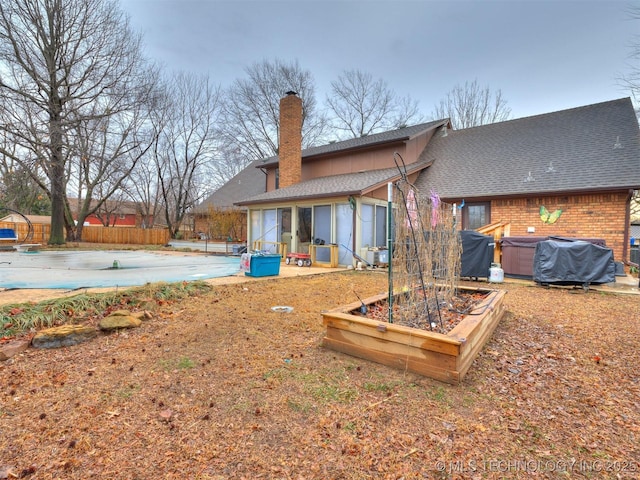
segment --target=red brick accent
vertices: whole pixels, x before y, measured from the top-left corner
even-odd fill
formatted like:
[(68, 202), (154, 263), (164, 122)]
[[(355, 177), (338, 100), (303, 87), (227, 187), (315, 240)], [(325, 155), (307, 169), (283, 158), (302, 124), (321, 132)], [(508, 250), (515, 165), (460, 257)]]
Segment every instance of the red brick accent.
[(302, 144), (302, 100), (294, 93), (290, 92), (280, 100), (280, 129), (279, 152), (279, 187), (283, 188), (300, 182), (301, 178), (302, 162), (301, 158)]
[[(511, 223), (510, 236), (561, 236), (585, 238), (600, 238), (605, 240), (607, 247), (613, 249), (615, 261), (622, 261), (624, 243), (625, 219), (627, 193), (612, 193), (575, 196), (535, 197), (491, 201), (491, 222), (505, 221)], [(548, 211), (563, 210), (560, 217), (554, 224), (544, 224), (540, 217), (539, 211), (542, 204)], [(535, 233), (527, 233), (527, 227), (535, 227)]]

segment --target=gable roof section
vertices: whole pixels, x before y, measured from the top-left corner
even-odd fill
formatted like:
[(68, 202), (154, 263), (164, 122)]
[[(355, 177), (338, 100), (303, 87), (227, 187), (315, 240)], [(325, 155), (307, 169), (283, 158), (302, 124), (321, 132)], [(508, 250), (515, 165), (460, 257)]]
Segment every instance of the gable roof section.
[(204, 213), (210, 205), (222, 210), (236, 208), (235, 203), (255, 194), (265, 192), (266, 186), (265, 173), (258, 168), (262, 162), (262, 159), (251, 163), (230, 180), (218, 189), (194, 209), (195, 212)]
[[(259, 169), (277, 165), (279, 161), (277, 155), (252, 162), (233, 178), (208, 197), (193, 210), (197, 212), (205, 212), (209, 205), (213, 205), (217, 208), (225, 209), (252, 204), (254, 200), (259, 203), (289, 199), (323, 197), (366, 191), (369, 186), (376, 184), (378, 178), (388, 178), (396, 173), (398, 169), (388, 169), (388, 174), (383, 171), (358, 173), (332, 176), (316, 179), (283, 189), (266, 193), (265, 173)], [(382, 144), (406, 141), (422, 133), (449, 123), (449, 119), (443, 119), (363, 137), (308, 148), (302, 151), (303, 159), (327, 154), (343, 152), (360, 148), (367, 148)]]
[(420, 156), (420, 161), (432, 161), (434, 165), (421, 173), (415, 185), (423, 191), (435, 190), (442, 198), (491, 198), (501, 196), (518, 196), (532, 194), (574, 193), (636, 188), (640, 187), (640, 133), (634, 109), (629, 98), (615, 100), (567, 110), (455, 131), (448, 131), (447, 136), (435, 135)]
[(25, 223), (25, 217), (33, 224), (51, 224), (51, 216), (35, 215), (21, 215), (12, 213), (2, 218), (0, 218), (0, 222)]
[[(302, 156), (303, 160), (313, 157), (323, 155), (334, 153), (340, 153), (354, 149), (366, 148), (376, 146), (382, 144), (399, 142), (408, 140), (423, 132), (437, 128), (449, 122), (449, 119), (443, 119), (406, 127), (380, 133), (327, 144), (320, 146), (307, 148), (302, 151)], [(263, 167), (276, 166), (279, 162), (278, 156), (272, 156), (261, 161), (259, 166)]]
[[(401, 175), (397, 167), (383, 169), (329, 176), (314, 179), (252, 197), (237, 203), (241, 205), (258, 204), (322, 198), (353, 195), (364, 195), (390, 182), (398, 180)], [(406, 167), (406, 174), (410, 175), (428, 167), (431, 163), (426, 161), (412, 163)]]
[[(111, 213), (125, 215), (137, 215), (139, 210), (138, 207), (138, 202), (127, 200), (113, 200), (107, 199), (102, 205), (100, 209), (103, 213), (106, 210), (111, 210)], [(83, 199), (73, 198), (67, 198), (72, 215), (77, 216), (79, 208), (78, 203), (84, 201)], [(99, 200), (97, 199), (92, 199), (90, 203), (91, 208), (95, 207)]]

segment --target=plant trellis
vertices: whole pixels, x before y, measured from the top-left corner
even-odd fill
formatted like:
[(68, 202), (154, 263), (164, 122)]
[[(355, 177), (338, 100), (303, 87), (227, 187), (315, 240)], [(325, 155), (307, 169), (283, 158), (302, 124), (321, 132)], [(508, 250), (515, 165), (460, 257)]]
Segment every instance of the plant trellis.
[[(426, 195), (419, 191), (408, 180), (402, 158), (398, 153), (394, 157), (402, 178), (395, 183), (393, 190), (393, 217), (390, 223), (393, 237), (389, 239), (390, 259), (389, 298), (394, 300), (389, 302), (389, 321), (410, 326), (418, 322), (427, 319), (432, 328), (441, 323), (440, 308), (443, 303), (448, 303), (456, 291), (460, 267), (460, 242), (452, 206), (442, 202), (436, 192), (430, 192)], [(396, 296), (392, 293), (395, 286)]]

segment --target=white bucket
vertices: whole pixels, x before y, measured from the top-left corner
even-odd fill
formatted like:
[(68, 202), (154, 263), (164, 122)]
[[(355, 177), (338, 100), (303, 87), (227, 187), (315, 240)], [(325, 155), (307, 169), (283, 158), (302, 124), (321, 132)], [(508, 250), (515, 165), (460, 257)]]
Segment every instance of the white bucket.
[(490, 266), (489, 272), (489, 279), (488, 279), (490, 283), (502, 283), (504, 280), (504, 272), (500, 265), (500, 264), (495, 263)]

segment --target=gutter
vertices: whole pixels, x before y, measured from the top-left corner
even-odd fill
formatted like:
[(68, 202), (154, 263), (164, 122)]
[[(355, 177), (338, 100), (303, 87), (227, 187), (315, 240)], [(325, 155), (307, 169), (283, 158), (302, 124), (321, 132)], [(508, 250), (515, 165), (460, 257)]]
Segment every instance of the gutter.
[(318, 194), (302, 196), (274, 198), (252, 201), (247, 202), (243, 201), (234, 203), (234, 205), (245, 206), (271, 204), (292, 202), (328, 198), (332, 198), (355, 195), (360, 197), (364, 191), (358, 190), (354, 191), (334, 192), (323, 194)]
[(630, 217), (631, 201), (634, 194), (634, 189), (629, 189), (626, 204), (625, 216), (624, 233), (624, 238), (623, 251), (622, 258), (623, 262), (627, 263), (627, 259), (629, 254), (629, 247), (630, 223), (631, 219)]

